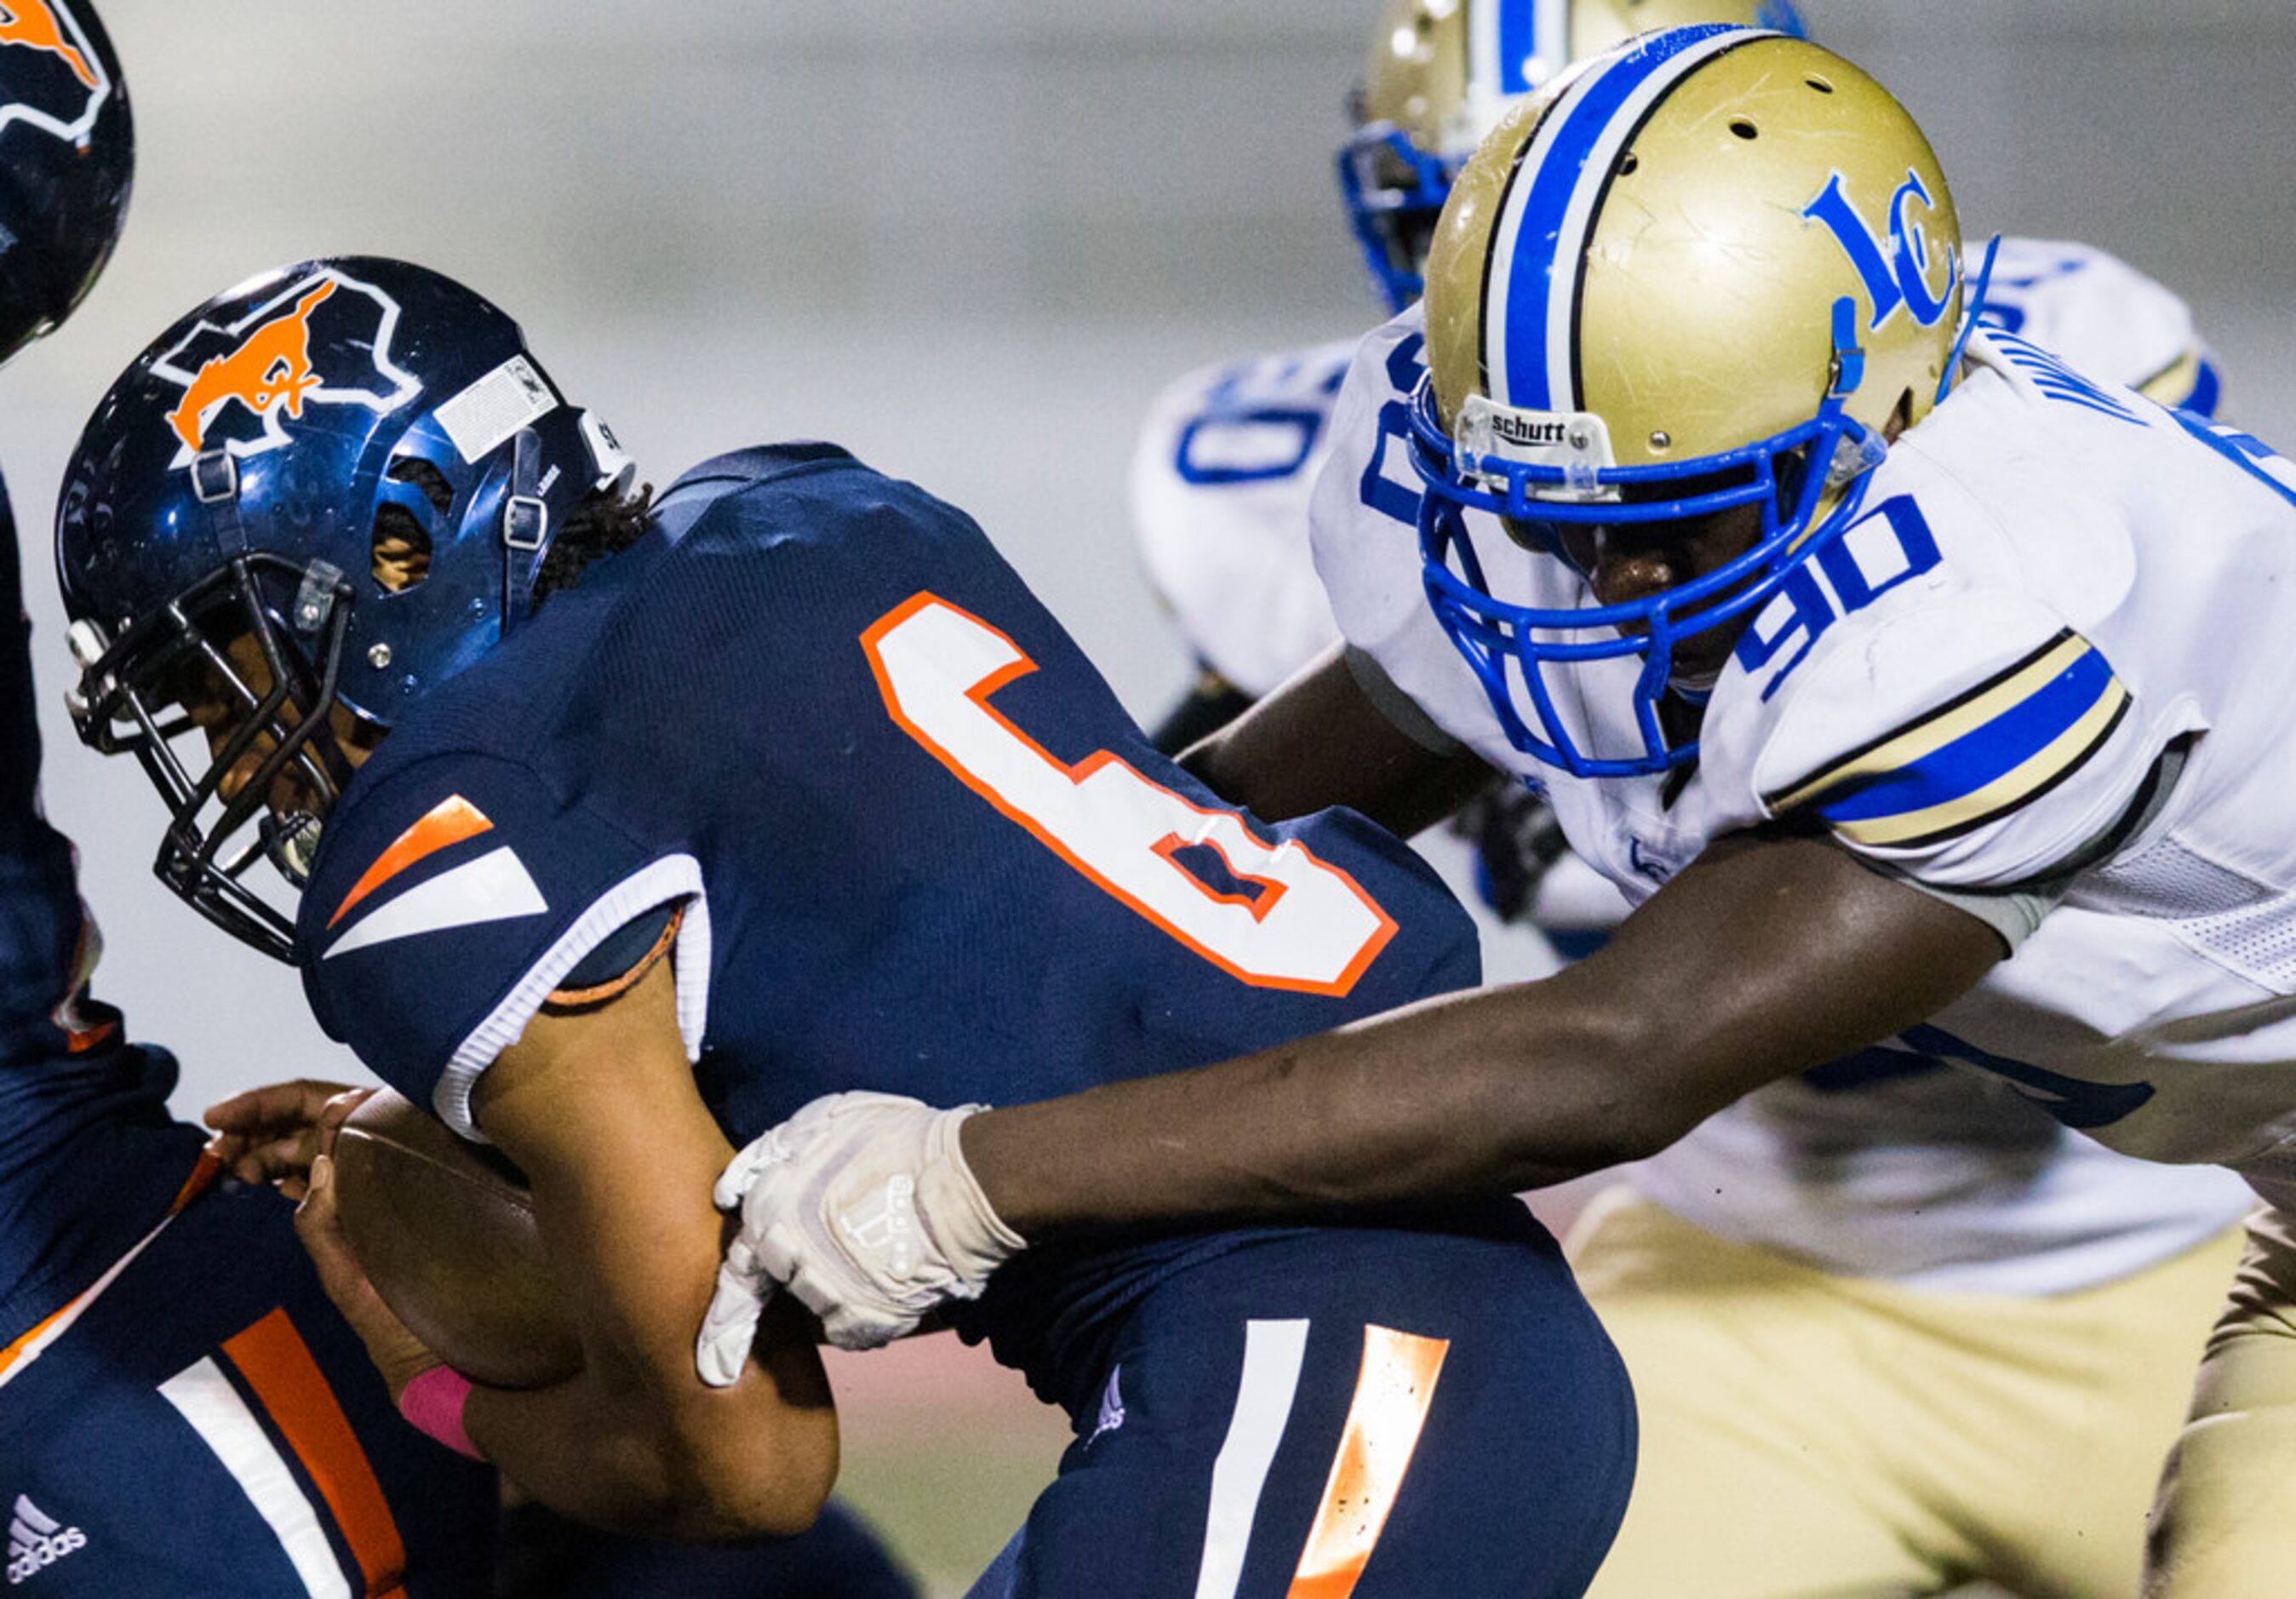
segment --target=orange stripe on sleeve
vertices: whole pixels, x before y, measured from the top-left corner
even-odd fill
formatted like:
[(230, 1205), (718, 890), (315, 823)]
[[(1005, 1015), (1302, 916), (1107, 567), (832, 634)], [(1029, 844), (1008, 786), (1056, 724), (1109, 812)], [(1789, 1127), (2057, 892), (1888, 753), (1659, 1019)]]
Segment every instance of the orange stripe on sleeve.
[(1368, 1324), (1358, 1382), (1324, 1496), (1287, 1593), (1287, 1599), (1350, 1599), (1397, 1498), (1418, 1441), (1449, 1342)]
[(283, 1308), (275, 1308), (222, 1346), (317, 1486), (361, 1569), (368, 1599), (381, 1599), (400, 1590), (406, 1562), (404, 1546), (387, 1500), (359, 1442), (323, 1373)]
[(0, 1349), (0, 1375), (5, 1375), (35, 1348), (42, 1345), (45, 1335), (67, 1316), (80, 1308), (86, 1295), (76, 1298), (43, 1318), (16, 1340)]
[(215, 1184), (224, 1170), (220, 1159), (203, 1148), (164, 1216), (154, 1228), (91, 1285), (0, 1349), (0, 1387), (18, 1370), (27, 1365), (95, 1300), (173, 1218)]
[(353, 887), (331, 916), (327, 926), (333, 927), (356, 906), (395, 875), (441, 849), (491, 829), (492, 822), (461, 795), (453, 795), (436, 806), (395, 840)]
[(169, 1205), (168, 1214), (170, 1218), (184, 1210), (191, 1202), (214, 1185), (224, 1172), (223, 1161), (212, 1150), (202, 1148), (192, 1169)]

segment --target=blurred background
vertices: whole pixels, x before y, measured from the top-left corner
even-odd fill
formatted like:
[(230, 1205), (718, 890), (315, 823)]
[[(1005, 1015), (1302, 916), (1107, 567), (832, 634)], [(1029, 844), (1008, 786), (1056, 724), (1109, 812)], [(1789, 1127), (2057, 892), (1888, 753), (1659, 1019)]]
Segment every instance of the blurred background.
[[(160, 812), (137, 769), (82, 752), (61, 711), (62, 627), (44, 544), (58, 478), (81, 423), (114, 375), (171, 319), (242, 277), (299, 258), (352, 250), (406, 256), (449, 273), (505, 305), (565, 391), (605, 414), (657, 485), (716, 450), (788, 436), (831, 437), (972, 512), (1145, 719), (1188, 676), (1135, 566), (1126, 520), (1125, 472), (1140, 413), (1162, 383), (1193, 365), (1346, 338), (1381, 320), (1336, 200), (1331, 161), (1377, 7), (1369, 0), (1081, 0), (1042, 9), (983, 0), (882, 0), (865, 7), (722, 0), (501, 0), (290, 6), (255, 0), (100, 0), (135, 105), (140, 170), (125, 238), (106, 276), (67, 329), (20, 357), (0, 383), (0, 451), (24, 538), (46, 719), (49, 811), (82, 845), (84, 887), (111, 945), (97, 990), (182, 1057), (186, 1111), (258, 1079), (361, 1074), (308, 1020), (293, 975), (214, 934), (149, 878)], [(2222, 360), (2230, 415), (2284, 449), (2296, 445), (2296, 201), (2286, 163), (2296, 133), (2296, 0), (1923, 0), (1918, 5), (1804, 0), (1813, 33), (1890, 84), (1932, 135), (1970, 227), (2103, 244), (2186, 294)], [(848, 1488), (945, 1591), (955, 1593), (1004, 1539), (1054, 1463), (1063, 1429), (984, 1361), (943, 1339), (839, 1365), (850, 1431)]]

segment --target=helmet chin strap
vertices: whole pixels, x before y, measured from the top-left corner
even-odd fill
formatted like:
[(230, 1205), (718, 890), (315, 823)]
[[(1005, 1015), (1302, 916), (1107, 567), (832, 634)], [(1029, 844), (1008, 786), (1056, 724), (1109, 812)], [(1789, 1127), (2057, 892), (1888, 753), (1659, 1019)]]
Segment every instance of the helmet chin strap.
[(531, 613), (533, 579), (550, 532), (548, 510), (539, 489), (541, 441), (529, 426), (520, 430), (513, 437), (511, 481), (501, 515), (501, 537), (504, 549), (504, 628), (505, 636)]
[(1997, 233), (1988, 243), (1977, 279), (1965, 305), (1961, 327), (1947, 358), (1933, 404), (1942, 402), (1954, 386), (1968, 343), (1983, 314), (1992, 273), (2002, 240)]
[(194, 497), (208, 508), (209, 522), (221, 554), (228, 561), (246, 553), (248, 547), (239, 506), (240, 485), (236, 460), (226, 447), (218, 447), (196, 455), (190, 468)]

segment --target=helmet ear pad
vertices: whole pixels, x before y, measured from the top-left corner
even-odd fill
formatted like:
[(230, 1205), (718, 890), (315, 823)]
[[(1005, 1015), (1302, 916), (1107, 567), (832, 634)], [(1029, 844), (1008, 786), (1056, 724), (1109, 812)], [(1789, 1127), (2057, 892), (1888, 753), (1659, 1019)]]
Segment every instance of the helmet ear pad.
[(466, 461), (432, 414), (419, 418), (390, 444), (386, 463), (377, 474), (367, 537), (371, 553), (392, 534), (418, 530), (428, 549), (419, 581), (385, 581), (398, 576), (371, 559), (359, 584), (361, 595), (350, 655), (344, 663), (340, 694), (362, 718), (387, 727), (413, 697), (476, 662), (533, 609), (532, 586), (552, 542), (592, 487), (592, 473), (570, 464), (589, 460), (576, 410), (562, 405), (529, 426), (530, 463), (532, 497), (541, 504), (539, 541), (528, 549), (507, 543), (511, 501), (519, 494), (518, 438), (506, 439), (475, 462)]

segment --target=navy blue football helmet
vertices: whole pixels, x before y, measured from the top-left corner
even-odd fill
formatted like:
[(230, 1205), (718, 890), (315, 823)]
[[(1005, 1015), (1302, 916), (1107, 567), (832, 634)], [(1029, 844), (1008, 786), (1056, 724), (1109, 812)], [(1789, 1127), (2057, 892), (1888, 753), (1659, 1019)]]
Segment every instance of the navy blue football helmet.
[(0, 363), (62, 320), (93, 284), (112, 250), (124, 219), (133, 170), (133, 129), (124, 82), (108, 39), (86, 0), (6, 0), (0, 4)]
[(350, 257), (302, 262), (240, 285), (181, 319), (136, 359), (97, 406), (67, 470), (58, 505), (57, 563), (81, 679), (68, 699), (82, 739), (101, 751), (135, 753), (172, 815), (155, 867), (162, 881), (211, 920), (264, 952), (292, 961), (292, 917), (244, 878), (265, 857), (299, 890), (325, 812), (350, 773), (345, 745), (386, 729), (422, 693), (477, 660), (527, 617), (551, 545), (578, 510), (627, 489), (630, 463), (598, 418), (565, 402), (507, 315), (441, 275), (395, 260)]

